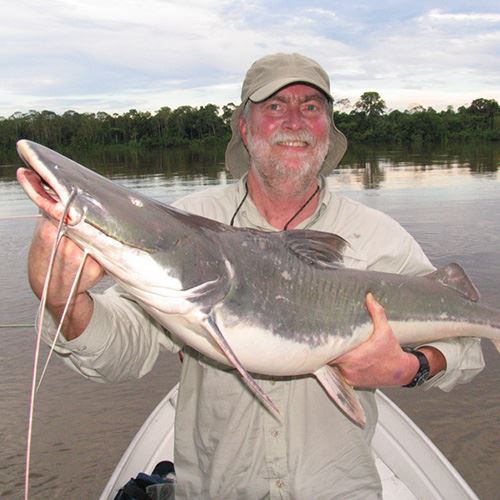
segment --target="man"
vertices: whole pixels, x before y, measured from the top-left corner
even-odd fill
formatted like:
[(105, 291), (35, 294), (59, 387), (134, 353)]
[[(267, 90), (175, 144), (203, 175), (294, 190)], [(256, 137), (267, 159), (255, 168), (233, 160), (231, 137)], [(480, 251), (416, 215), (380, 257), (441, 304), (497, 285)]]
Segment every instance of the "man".
[[(290, 377), (277, 380), (255, 377), (282, 413), (284, 422), (278, 422), (246, 388), (234, 370), (216, 363), (180, 344), (151, 319), (128, 296), (115, 287), (100, 296), (86, 291), (102, 277), (102, 268), (90, 259), (63, 330), (65, 338), (56, 348), (66, 362), (87, 377), (111, 381), (140, 376), (150, 370), (161, 348), (184, 353), (176, 420), (175, 460), (178, 480), (176, 498), (292, 498), (296, 499), (381, 498), (381, 486), (369, 447), (378, 415), (372, 389), (384, 386), (415, 385), (427, 378), (426, 384), (449, 390), (456, 384), (466, 382), (484, 367), (477, 340), (455, 339), (418, 347), (418, 352), (404, 352), (397, 343), (380, 306), (369, 296), (366, 304), (375, 326), (372, 336), (363, 345), (335, 360), (348, 381), (355, 386), (368, 420), (364, 431), (342, 415), (313, 377)], [(346, 150), (346, 138), (334, 127), (329, 77), (315, 61), (297, 54), (276, 54), (257, 60), (247, 73), (242, 90), (242, 102), (232, 117), (232, 138), (226, 153), (226, 166), (233, 175), (241, 178), (238, 183), (191, 195), (175, 204), (180, 208), (227, 223), (269, 231), (298, 228), (307, 228), (337, 233), (351, 243), (345, 261), (350, 267), (409, 274), (426, 274), (434, 269), (418, 245), (395, 221), (380, 213), (326, 190), (323, 176), (336, 167)], [(47, 304), (55, 321), (60, 317), (81, 253), (70, 241), (62, 246)], [(30, 254), (29, 275), (34, 292), (39, 296), (55, 228), (44, 222), (38, 227)], [(47, 325), (47, 337), (54, 330), (54, 324)]]

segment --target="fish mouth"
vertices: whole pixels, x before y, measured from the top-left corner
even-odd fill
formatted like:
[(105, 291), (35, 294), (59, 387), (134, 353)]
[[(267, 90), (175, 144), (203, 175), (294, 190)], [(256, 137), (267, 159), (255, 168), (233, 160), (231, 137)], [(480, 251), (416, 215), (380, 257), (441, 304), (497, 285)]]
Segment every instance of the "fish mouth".
[[(35, 152), (30, 146), (30, 141), (24, 140), (20, 140), (17, 144), (17, 150), (19, 155), (28, 168), (19, 168), (16, 173), (19, 182), (28, 196), (42, 212), (52, 219), (58, 221), (63, 217), (66, 205), (71, 196), (71, 192), (59, 181), (50, 168), (43, 163)], [(82, 218), (82, 211), (73, 203), (66, 212), (64, 222), (69, 225), (76, 225)]]
[(41, 182), (41, 186), (45, 192), (41, 194), (48, 200), (55, 204), (59, 203), (64, 204), (61, 199), (59, 195), (57, 193), (48, 183), (43, 177), (40, 177)]

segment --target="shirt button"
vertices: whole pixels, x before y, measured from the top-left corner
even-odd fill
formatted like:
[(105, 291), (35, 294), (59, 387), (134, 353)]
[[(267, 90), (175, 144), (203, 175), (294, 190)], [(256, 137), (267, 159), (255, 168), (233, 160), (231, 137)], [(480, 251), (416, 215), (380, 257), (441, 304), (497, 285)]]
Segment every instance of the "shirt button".
[(276, 481), (276, 485), (278, 488), (282, 488), (284, 487), (284, 483), (283, 480), (279, 479)]
[(279, 432), (278, 430), (277, 430), (272, 430), (271, 433), (272, 437), (276, 438), (277, 436), (278, 438)]
[(274, 380), (273, 380), (269, 383), (273, 386), (277, 385), (276, 384), (276, 381)]

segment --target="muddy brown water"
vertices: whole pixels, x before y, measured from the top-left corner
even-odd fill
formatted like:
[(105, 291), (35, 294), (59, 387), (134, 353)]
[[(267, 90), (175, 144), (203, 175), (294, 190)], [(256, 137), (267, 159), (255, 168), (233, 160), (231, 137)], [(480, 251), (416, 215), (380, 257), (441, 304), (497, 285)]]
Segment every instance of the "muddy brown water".
[[(500, 307), (500, 189), (499, 154), (497, 149), (454, 156), (451, 152), (430, 154), (373, 151), (368, 154), (350, 154), (345, 167), (327, 179), (333, 189), (390, 214), (412, 233), (437, 267), (455, 260), (464, 266), (488, 303)], [(97, 498), (122, 453), (148, 414), (178, 379), (180, 366), (177, 356), (162, 354), (152, 372), (140, 380), (114, 384), (100, 384), (86, 381), (54, 359), (37, 397), (32, 456), (31, 498)], [(0, 168), (0, 413), (0, 498), (22, 498), (26, 431), (34, 344), (33, 328), (4, 326), (33, 322), (38, 303), (31, 294), (26, 279), (25, 261), (34, 224), (34, 219), (13, 219), (9, 217), (36, 213), (14, 180), (15, 162)], [(472, 383), (455, 388), (452, 392), (393, 389), (386, 391), (438, 446), (482, 499), (498, 499), (500, 452), (500, 367), (498, 355), (491, 343), (483, 342), (487, 367)], [(178, 169), (162, 156), (152, 154), (131, 158), (120, 156), (95, 158), (83, 152), (81, 162), (94, 166), (107, 165), (103, 173), (129, 186), (166, 201), (206, 186), (230, 181), (221, 169), (221, 155), (214, 154), (202, 159), (186, 154), (177, 158)]]

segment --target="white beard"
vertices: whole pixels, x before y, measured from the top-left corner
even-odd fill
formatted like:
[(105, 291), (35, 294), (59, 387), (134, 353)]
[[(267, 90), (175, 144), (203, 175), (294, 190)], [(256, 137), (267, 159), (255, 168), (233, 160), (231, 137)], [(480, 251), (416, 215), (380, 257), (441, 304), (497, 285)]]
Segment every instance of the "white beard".
[[(320, 171), (329, 148), (329, 136), (324, 140), (316, 140), (314, 136), (307, 131), (291, 132), (278, 132), (270, 138), (269, 142), (254, 136), (249, 125), (247, 132), (247, 148), (249, 152), (251, 164), (257, 171), (262, 180), (268, 184), (273, 185), (275, 181), (283, 181), (283, 177), (289, 179), (293, 177), (298, 185), (308, 186), (312, 178), (316, 178)], [(297, 156), (304, 156), (299, 167), (291, 168), (289, 161), (285, 156), (277, 155), (272, 152), (272, 145), (288, 141), (303, 141), (314, 147), (307, 155), (302, 152), (298, 152)]]

